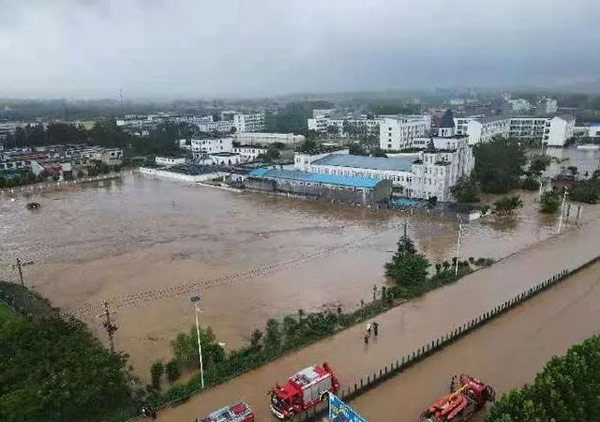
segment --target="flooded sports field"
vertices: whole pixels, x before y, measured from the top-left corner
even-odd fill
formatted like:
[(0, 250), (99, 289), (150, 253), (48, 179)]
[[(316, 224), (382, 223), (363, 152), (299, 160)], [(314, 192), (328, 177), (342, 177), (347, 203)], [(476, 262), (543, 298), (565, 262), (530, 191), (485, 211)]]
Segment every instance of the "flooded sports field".
[[(262, 326), (268, 318), (329, 305), (341, 305), (346, 308), (357, 307), (361, 299), (368, 300), (374, 284), (385, 283), (383, 265), (392, 254), (405, 222), (419, 249), (434, 263), (449, 259), (455, 254), (458, 225), (453, 216), (440, 217), (396, 211), (381, 211), (302, 200), (235, 192), (148, 178), (134, 173), (125, 173), (122, 179), (33, 195), (1, 195), (0, 200), (0, 277), (17, 281), (17, 274), (13, 265), (17, 257), (32, 264), (24, 268), (25, 283), (49, 298), (57, 305), (88, 322), (101, 339), (105, 338), (99, 317), (105, 299), (114, 310), (118, 329), (115, 339), (117, 349), (128, 352), (137, 373), (146, 378), (151, 361), (169, 358), (169, 342), (177, 331), (188, 330), (193, 322), (193, 310), (188, 297), (198, 294), (203, 296), (201, 323), (213, 327), (219, 340), (232, 347), (242, 344), (253, 329)], [(535, 193), (522, 192), (525, 205), (516, 218), (504, 219), (489, 217), (463, 225), (460, 257), (505, 257), (554, 235), (558, 225), (557, 217), (538, 213)], [(585, 207), (581, 223), (595, 221), (600, 212), (593, 207)], [(31, 212), (24, 206), (31, 201), (41, 202), (42, 208)], [(574, 229), (571, 221), (566, 229)]]

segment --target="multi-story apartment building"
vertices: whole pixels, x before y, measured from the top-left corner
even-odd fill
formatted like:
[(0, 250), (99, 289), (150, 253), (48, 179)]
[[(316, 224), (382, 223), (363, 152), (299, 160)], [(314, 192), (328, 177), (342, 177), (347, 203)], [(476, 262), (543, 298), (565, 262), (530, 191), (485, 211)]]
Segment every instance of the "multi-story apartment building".
[(400, 150), (413, 147), (412, 143), (413, 139), (429, 135), (431, 126), (431, 118), (427, 115), (407, 116), (387, 117), (382, 120), (379, 126), (380, 130), (379, 134), (380, 144), (380, 148), (387, 151)]
[(307, 125), (309, 130), (313, 130), (320, 133), (329, 133), (338, 136), (351, 136), (358, 133), (368, 135), (374, 134), (378, 135), (380, 124), (383, 119), (381, 118), (368, 118), (365, 116), (358, 118), (332, 118), (324, 116), (319, 116), (311, 119), (307, 119)]
[(244, 114), (238, 113), (233, 116), (233, 122), (237, 133), (250, 132), (261, 132), (265, 130), (265, 113)]
[(469, 144), (474, 145), (481, 142), (488, 142), (495, 137), (501, 137), (541, 142), (550, 146), (564, 146), (568, 140), (574, 136), (574, 128), (575, 120), (573, 116), (565, 115), (557, 115), (553, 117), (536, 116), (506, 117), (501, 116), (485, 117), (466, 117), (454, 118), (456, 126), (456, 135), (469, 136)]
[(268, 133), (248, 132), (243, 133), (235, 133), (233, 137), (235, 141), (241, 144), (258, 145), (267, 145), (277, 143), (282, 143), (287, 145), (299, 143), (303, 142), (306, 138), (302, 135), (296, 135), (292, 133)]
[(219, 121), (208, 121), (195, 124), (200, 132), (211, 132), (226, 133), (230, 133), (235, 126), (233, 122), (225, 120)]
[(193, 157), (197, 159), (212, 153), (232, 152), (233, 144), (233, 139), (229, 137), (228, 138), (210, 139), (191, 139), (191, 150), (193, 154)]
[(538, 112), (541, 114), (545, 115), (549, 115), (557, 113), (558, 109), (558, 104), (556, 99), (548, 98), (543, 97), (539, 102), (538, 105)]
[[(480, 117), (469, 120), (466, 125), (467, 129), (466, 134), (469, 138), (469, 144), (473, 145), (480, 142), (488, 142), (493, 138), (497, 136), (504, 137), (509, 137), (511, 119), (507, 117), (492, 116), (494, 117)], [(461, 126), (461, 135), (465, 135), (464, 130), (464, 123)], [(466, 119), (456, 119), (463, 121)]]
[(557, 115), (549, 120), (550, 126), (546, 128), (542, 142), (549, 146), (561, 147), (565, 145), (568, 140), (574, 137), (575, 120), (574, 116), (566, 115)]
[(247, 162), (256, 160), (260, 155), (266, 154), (267, 148), (260, 147), (248, 145), (241, 145), (233, 148), (232, 152), (239, 155), (242, 162)]
[(468, 138), (454, 135), (453, 128), (442, 125), (439, 130), (438, 136), (433, 138), (421, 137), (412, 139), (411, 145), (421, 148), (416, 154), (397, 157), (369, 157), (349, 155), (346, 150), (313, 154), (305, 153), (295, 153), (295, 166), (297, 170), (321, 174), (370, 178), (391, 181), (396, 191), (408, 197), (425, 199), (435, 197), (440, 201), (448, 201), (452, 200), (450, 189), (461, 176), (470, 174), (474, 166), (474, 160), (471, 148), (468, 143)]
[(567, 141), (574, 136), (575, 118), (569, 115), (557, 115), (553, 117), (515, 117), (511, 118), (510, 135), (511, 138), (542, 142), (547, 145), (561, 147), (565, 145)]

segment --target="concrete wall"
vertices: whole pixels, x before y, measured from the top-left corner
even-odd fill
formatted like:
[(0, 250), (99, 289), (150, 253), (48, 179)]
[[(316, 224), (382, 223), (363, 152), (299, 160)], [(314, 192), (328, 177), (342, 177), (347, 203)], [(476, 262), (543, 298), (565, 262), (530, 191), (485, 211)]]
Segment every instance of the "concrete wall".
[(210, 180), (217, 178), (222, 177), (228, 174), (223, 172), (218, 172), (210, 173), (199, 175), (189, 175), (175, 172), (164, 169), (157, 169), (144, 167), (140, 167), (139, 170), (140, 173), (156, 177), (182, 181), (189, 182), (198, 182)]

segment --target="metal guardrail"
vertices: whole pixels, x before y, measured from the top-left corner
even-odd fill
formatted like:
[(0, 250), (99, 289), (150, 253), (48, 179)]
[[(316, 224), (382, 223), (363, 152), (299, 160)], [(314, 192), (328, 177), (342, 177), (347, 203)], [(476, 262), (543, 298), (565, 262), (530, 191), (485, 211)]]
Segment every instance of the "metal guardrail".
[[(374, 372), (351, 383), (336, 395), (344, 401), (350, 401), (389, 379), (395, 376), (474, 330), (482, 326), (511, 309), (532, 298), (543, 291), (561, 282), (573, 274), (598, 261), (599, 256), (573, 269), (566, 269), (554, 275), (546, 280), (481, 314), (442, 336), (434, 339), (416, 350), (396, 360)], [(316, 422), (327, 415), (328, 409), (326, 402), (319, 405), (296, 416), (295, 422)], [(165, 403), (157, 410), (176, 406), (188, 400), (193, 396), (201, 392), (201, 390), (196, 390), (185, 397)], [(131, 422), (141, 420), (139, 415), (124, 422)]]
[[(574, 269), (565, 269), (544, 281), (464, 323), (457, 328), (429, 342), (413, 352), (394, 361), (375, 372), (352, 383), (338, 393), (338, 397), (345, 401), (349, 401), (361, 395), (385, 381), (395, 376), (429, 356), (464, 336), (540, 293), (561, 282), (570, 276), (599, 260), (599, 256)], [(297, 422), (314, 422), (327, 415), (327, 404), (321, 404), (299, 415)]]

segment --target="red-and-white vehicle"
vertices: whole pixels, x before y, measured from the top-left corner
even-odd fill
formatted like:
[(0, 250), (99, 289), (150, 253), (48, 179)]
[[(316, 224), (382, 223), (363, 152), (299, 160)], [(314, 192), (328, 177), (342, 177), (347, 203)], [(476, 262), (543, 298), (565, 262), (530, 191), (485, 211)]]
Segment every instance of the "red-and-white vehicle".
[(339, 382), (327, 363), (323, 363), (321, 366), (317, 365), (306, 368), (298, 372), (288, 379), (287, 383), (281, 387), (277, 383), (270, 392), (271, 400), (270, 408), (273, 414), (278, 418), (283, 420), (292, 418), (297, 414), (305, 410), (315, 406), (321, 402), (328, 400), (328, 393), (336, 393), (339, 389)]
[(225, 407), (215, 411), (210, 414), (206, 418), (201, 420), (201, 422), (255, 422), (254, 414), (248, 404), (244, 402), (241, 402), (234, 405)]
[[(486, 401), (495, 401), (495, 390), (490, 386), (473, 377), (464, 374), (459, 376), (459, 382), (458, 389), (445, 396), (422, 413), (420, 420), (422, 422), (464, 422), (471, 418), (475, 412), (483, 407)], [(454, 376), (451, 389), (454, 390)]]

